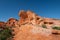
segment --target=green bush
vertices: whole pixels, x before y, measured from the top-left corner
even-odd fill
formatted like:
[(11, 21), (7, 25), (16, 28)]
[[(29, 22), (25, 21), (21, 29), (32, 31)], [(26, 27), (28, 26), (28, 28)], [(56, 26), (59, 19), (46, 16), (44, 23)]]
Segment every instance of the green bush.
[(11, 37), (12, 37), (12, 30), (8, 27), (4, 27), (6, 28), (0, 28), (1, 29), (0, 32), (0, 40), (6, 40)]
[(60, 27), (56, 26), (54, 27), (51, 28), (53, 29), (60, 30)]
[(47, 28), (45, 24), (42, 25), (43, 28)]

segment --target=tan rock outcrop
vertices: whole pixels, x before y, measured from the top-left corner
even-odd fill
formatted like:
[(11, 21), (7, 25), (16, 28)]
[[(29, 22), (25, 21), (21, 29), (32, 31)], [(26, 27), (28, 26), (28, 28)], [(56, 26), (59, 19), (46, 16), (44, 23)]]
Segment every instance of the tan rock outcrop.
[(30, 11), (25, 12), (25, 10), (24, 12), (23, 10), (19, 12), (20, 19), (19, 20), (19, 24), (30, 23), (35, 24), (40, 23), (38, 21), (42, 19), (41, 17), (36, 15), (34, 12)]
[(60, 35), (56, 35), (51, 33), (52, 30), (51, 29), (47, 29), (43, 28), (33, 25), (29, 25), (31, 24), (27, 25), (23, 25), (20, 27), (20, 31), (15, 35), (14, 40), (60, 40)]
[[(16, 40), (60, 40), (60, 30), (56, 30), (51, 28), (54, 26), (60, 26), (60, 20), (56, 20), (51, 18), (43, 18), (37, 15), (33, 12), (29, 11), (20, 11), (19, 14), (20, 18), (18, 22), (18, 24), (21, 26), (18, 28), (19, 30), (16, 34), (13, 39)], [(43, 28), (42, 26), (43, 24), (46, 25), (46, 28)]]
[[(16, 34), (13, 36), (13, 40), (60, 40), (60, 20), (57, 19), (53, 19), (53, 18), (45, 18), (37, 15), (38, 15), (31, 11), (29, 9), (28, 11), (24, 11), (24, 10), (22, 10), (19, 12), (19, 16), (20, 18), (17, 20), (13, 18), (11, 18), (6, 22), (6, 24), (4, 22), (0, 22), (0, 26), (5, 24), (7, 26), (11, 27), (14, 31), (13, 31), (13, 34)], [(55, 28), (54, 27), (55, 27)], [(57, 27), (58, 27), (58, 28)], [(57, 29), (56, 29), (57, 28)]]

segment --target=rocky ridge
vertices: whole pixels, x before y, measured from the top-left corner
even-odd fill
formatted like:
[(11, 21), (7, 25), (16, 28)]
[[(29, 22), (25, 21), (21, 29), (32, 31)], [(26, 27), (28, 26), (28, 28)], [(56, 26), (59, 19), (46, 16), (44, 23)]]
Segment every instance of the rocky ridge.
[(39, 16), (33, 12), (28, 10), (28, 11), (21, 10), (19, 13), (19, 15), (20, 19), (16, 20), (18, 19), (10, 18), (6, 23), (2, 22), (3, 23), (0, 22), (1, 25), (5, 24), (5, 25), (10, 27), (15, 31), (11, 32), (14, 34), (13, 39), (14, 40), (60, 40), (60, 20), (51, 18), (46, 18)]

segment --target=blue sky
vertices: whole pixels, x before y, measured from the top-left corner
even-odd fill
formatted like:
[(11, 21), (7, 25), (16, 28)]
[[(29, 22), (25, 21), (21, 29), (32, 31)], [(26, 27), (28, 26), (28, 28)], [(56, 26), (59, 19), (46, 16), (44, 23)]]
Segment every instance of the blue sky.
[(33, 11), (40, 16), (45, 17), (51, 18), (55, 18), (60, 19), (60, 0), (0, 0), (0, 21), (6, 21), (11, 17), (18, 19), (19, 19), (19, 18), (18, 14), (19, 10), (29, 10)]

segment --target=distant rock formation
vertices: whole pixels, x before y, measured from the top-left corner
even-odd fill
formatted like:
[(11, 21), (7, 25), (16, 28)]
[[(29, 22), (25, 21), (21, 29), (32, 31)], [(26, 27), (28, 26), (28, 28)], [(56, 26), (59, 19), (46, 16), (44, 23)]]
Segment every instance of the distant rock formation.
[(0, 27), (6, 26), (4, 25), (7, 23), (0, 21), (0, 22)]
[(6, 22), (7, 27), (8, 26), (15, 26), (18, 21), (17, 19), (11, 18)]
[(7, 26), (11, 27), (14, 31), (13, 33), (15, 34), (13, 38), (13, 40), (60, 40), (60, 20), (51, 18), (46, 18), (39, 16), (33, 12), (28, 10), (28, 11), (21, 10), (19, 13), (19, 15), (20, 19), (16, 20), (18, 19), (10, 18), (5, 24), (4, 22), (0, 23), (0, 26), (4, 24)]

